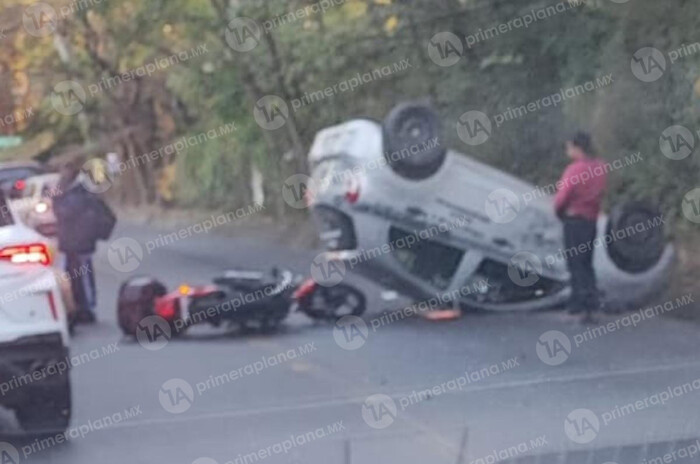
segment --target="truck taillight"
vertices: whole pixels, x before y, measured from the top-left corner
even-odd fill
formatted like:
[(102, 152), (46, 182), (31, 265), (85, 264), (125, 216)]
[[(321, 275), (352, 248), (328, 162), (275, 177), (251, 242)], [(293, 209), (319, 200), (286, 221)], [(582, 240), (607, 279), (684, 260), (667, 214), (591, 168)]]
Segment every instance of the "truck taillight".
[(31, 244), (29, 245), (22, 245), (7, 247), (0, 249), (0, 260), (7, 261), (17, 264), (36, 263), (47, 265), (51, 264), (51, 257), (48, 248), (45, 244)]

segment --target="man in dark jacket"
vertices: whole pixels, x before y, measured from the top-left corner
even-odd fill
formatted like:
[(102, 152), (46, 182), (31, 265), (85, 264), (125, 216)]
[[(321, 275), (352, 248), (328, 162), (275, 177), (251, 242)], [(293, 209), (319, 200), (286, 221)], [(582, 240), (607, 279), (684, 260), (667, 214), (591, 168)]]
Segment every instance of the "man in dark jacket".
[(555, 199), (555, 212), (563, 220), (565, 254), (571, 278), (572, 291), (569, 308), (570, 315), (585, 313), (584, 320), (591, 321), (591, 312), (597, 310), (599, 306), (598, 292), (593, 264), (593, 244), (596, 237), (597, 221), (607, 184), (607, 170), (605, 165), (599, 158), (595, 157), (590, 135), (580, 131), (566, 144), (567, 154), (572, 161), (566, 169), (557, 185), (558, 189)]
[(115, 217), (107, 205), (96, 195), (88, 191), (83, 184), (82, 177), (78, 162), (66, 163), (62, 170), (58, 188), (58, 195), (52, 200), (57, 224), (59, 250), (64, 253), (66, 258), (65, 269), (70, 279), (72, 292), (77, 308), (74, 322), (93, 323), (95, 319), (96, 294), (94, 273), (92, 263), (92, 255), (95, 251), (97, 240), (107, 239), (114, 225)]

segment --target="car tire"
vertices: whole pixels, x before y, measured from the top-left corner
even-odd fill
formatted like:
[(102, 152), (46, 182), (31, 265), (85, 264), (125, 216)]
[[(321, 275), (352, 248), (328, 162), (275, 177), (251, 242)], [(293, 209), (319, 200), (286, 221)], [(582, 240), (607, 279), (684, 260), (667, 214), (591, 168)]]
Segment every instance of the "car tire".
[(407, 102), (398, 105), (390, 111), (383, 123), (384, 153), (387, 162), (399, 176), (412, 180), (421, 180), (426, 179), (435, 174), (442, 166), (446, 157), (446, 152), (441, 135), (441, 124), (440, 119), (431, 107), (419, 102)]
[[(661, 216), (657, 209), (647, 204), (640, 202), (634, 202), (620, 205), (614, 208), (609, 216), (605, 234), (611, 238), (605, 242), (610, 257), (616, 266), (623, 271), (631, 273), (639, 273), (649, 270), (658, 262), (667, 246), (663, 225), (649, 227), (650, 224), (655, 224)], [(643, 230), (637, 230), (641, 223)]]
[(155, 299), (166, 294), (167, 290), (163, 284), (154, 278), (142, 277), (134, 277), (124, 282), (121, 286), (119, 292), (117, 313), (119, 326), (124, 334), (130, 336), (135, 336), (137, 331), (138, 325), (144, 318), (154, 314), (154, 307)]
[(46, 390), (40, 394), (32, 396), (28, 402), (19, 406), (15, 411), (15, 416), (19, 424), (26, 433), (34, 435), (62, 433), (66, 431), (69, 425), (72, 411), (70, 382), (69, 375), (65, 373), (55, 387)]

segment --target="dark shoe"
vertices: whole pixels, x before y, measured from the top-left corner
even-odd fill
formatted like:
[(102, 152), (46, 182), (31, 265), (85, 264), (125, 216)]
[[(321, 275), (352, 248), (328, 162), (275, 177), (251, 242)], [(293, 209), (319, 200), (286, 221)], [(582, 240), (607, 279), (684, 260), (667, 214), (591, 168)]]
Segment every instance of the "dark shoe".
[(71, 314), (68, 318), (68, 331), (70, 336), (74, 336), (75, 334), (75, 328), (77, 324), (77, 322), (76, 318), (74, 314)]
[(83, 311), (79, 311), (75, 316), (75, 324), (93, 324), (97, 321), (94, 312), (87, 310)]

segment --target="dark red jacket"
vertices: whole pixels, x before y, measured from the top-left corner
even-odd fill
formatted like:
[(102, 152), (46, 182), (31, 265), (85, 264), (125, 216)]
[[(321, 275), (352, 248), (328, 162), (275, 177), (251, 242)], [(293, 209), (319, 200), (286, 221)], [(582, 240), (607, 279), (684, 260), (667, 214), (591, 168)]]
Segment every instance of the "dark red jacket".
[(581, 217), (592, 221), (596, 221), (601, 209), (601, 205), (607, 186), (607, 165), (602, 161), (596, 158), (588, 158), (572, 162), (566, 169), (557, 184), (557, 193), (554, 200), (555, 210), (558, 216)]

